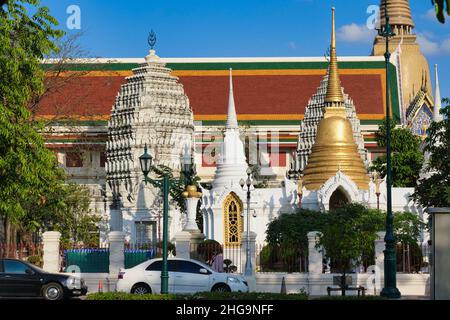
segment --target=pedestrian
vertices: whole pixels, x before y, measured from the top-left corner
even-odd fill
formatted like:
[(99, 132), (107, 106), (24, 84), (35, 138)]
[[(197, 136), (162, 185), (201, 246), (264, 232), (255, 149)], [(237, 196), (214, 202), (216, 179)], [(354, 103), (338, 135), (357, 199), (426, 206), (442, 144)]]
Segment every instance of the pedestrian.
[(223, 261), (223, 254), (220, 252), (214, 252), (214, 254), (212, 258), (211, 265), (212, 269), (216, 271), (217, 272), (224, 272)]

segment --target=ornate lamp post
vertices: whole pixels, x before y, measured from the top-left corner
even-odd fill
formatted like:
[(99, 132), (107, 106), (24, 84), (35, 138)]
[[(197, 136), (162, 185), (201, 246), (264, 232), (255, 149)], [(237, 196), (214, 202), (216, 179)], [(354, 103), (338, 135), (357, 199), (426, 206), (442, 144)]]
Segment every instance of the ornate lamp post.
[(381, 35), (386, 38), (385, 67), (386, 65), (386, 141), (387, 163), (387, 173), (386, 177), (387, 191), (387, 206), (386, 229), (385, 241), (386, 247), (384, 251), (384, 270), (385, 276), (384, 283), (384, 287), (381, 292), (381, 295), (389, 298), (400, 298), (401, 294), (396, 286), (396, 244), (393, 229), (392, 196), (391, 154), (391, 143), (390, 139), (391, 131), (390, 107), (389, 70), (390, 57), (389, 44), (390, 37), (395, 35), (389, 22), (388, 8), (386, 0), (384, 4), (385, 15), (386, 19), (385, 28), (382, 32)]
[(247, 188), (247, 229), (246, 234), (247, 232), (246, 247), (246, 259), (244, 275), (248, 277), (252, 276), (253, 274), (253, 269), (251, 260), (250, 243), (250, 204), (251, 194), (250, 190), (252, 186), (252, 182), (251, 175), (252, 172), (250, 168), (248, 168), (246, 174), (247, 172), (247, 180), (242, 179), (240, 180), (240, 184), (243, 189), (246, 184)]
[(147, 144), (145, 143), (144, 154), (139, 157), (141, 169), (144, 175), (144, 179), (145, 183), (150, 182), (156, 185), (160, 188), (162, 188), (163, 194), (163, 252), (162, 254), (163, 262), (161, 274), (161, 294), (168, 294), (168, 282), (169, 278), (168, 269), (168, 259), (167, 261), (168, 253), (168, 219), (169, 195), (170, 181), (168, 175), (163, 175), (163, 180), (154, 180), (148, 177), (148, 176), (152, 169), (152, 164), (153, 158), (147, 151)]

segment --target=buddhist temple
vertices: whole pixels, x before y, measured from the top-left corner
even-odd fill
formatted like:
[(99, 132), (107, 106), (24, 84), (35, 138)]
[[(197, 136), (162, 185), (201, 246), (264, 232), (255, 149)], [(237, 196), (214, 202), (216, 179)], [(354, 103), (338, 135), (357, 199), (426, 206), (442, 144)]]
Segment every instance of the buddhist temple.
[[(251, 197), (252, 227), (258, 243), (264, 243), (267, 223), (280, 215), (294, 212), (300, 207), (322, 212), (347, 202), (361, 203), (373, 208), (386, 206), (384, 181), (376, 184), (368, 173), (369, 164), (386, 151), (376, 143), (375, 135), (386, 114), (386, 91), (390, 90), (392, 119), (423, 138), (431, 121), (439, 119), (440, 95), (438, 89), (433, 96), (428, 62), (421, 52), (414, 33), (415, 26), (407, 0), (381, 0), (382, 9), (386, 1), (395, 33), (391, 44), (390, 78), (387, 84), (384, 50), (385, 11), (381, 10), (379, 34), (375, 37), (371, 56), (337, 56), (334, 10), (331, 24), (331, 48), (329, 57), (285, 57), (173, 58), (159, 57), (153, 47), (147, 56), (140, 58), (79, 59), (63, 65), (64, 70), (54, 61), (45, 61), (42, 65), (53, 88), (43, 99), (36, 116), (47, 123), (46, 144), (56, 155), (61, 166), (67, 173), (71, 181), (88, 186), (92, 193), (91, 209), (105, 218), (104, 230), (123, 230), (130, 242), (157, 241), (158, 214), (161, 210), (159, 189), (144, 184), (138, 159), (147, 144), (156, 164), (167, 166), (178, 175), (182, 150), (193, 150), (202, 193), (200, 210), (203, 221), (203, 232), (206, 237), (231, 246), (239, 244), (245, 224), (242, 217), (247, 208), (246, 193), (239, 184), (241, 178), (246, 178), (246, 169), (250, 167), (259, 172)], [(422, 213), (409, 199), (411, 188), (393, 188), (394, 210)], [(183, 228), (185, 217), (175, 205), (171, 203), (169, 232), (171, 237)], [(330, 44), (327, 40), (323, 45), (324, 52)]]

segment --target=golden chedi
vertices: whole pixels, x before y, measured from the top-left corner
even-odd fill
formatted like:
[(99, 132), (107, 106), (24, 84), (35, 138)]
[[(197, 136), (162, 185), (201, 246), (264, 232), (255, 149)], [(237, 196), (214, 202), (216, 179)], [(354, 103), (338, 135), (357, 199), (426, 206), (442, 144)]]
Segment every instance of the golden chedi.
[(353, 135), (352, 126), (346, 115), (346, 110), (344, 104), (344, 99), (339, 78), (336, 46), (334, 8), (332, 9), (332, 42), (330, 56), (329, 79), (325, 101), (325, 110), (324, 117), (319, 124), (315, 143), (312, 148), (304, 174), (303, 183), (307, 190), (317, 190), (329, 179), (334, 176), (339, 170), (346, 175), (357, 185), (359, 189), (368, 190), (370, 179), (367, 170), (359, 153)]

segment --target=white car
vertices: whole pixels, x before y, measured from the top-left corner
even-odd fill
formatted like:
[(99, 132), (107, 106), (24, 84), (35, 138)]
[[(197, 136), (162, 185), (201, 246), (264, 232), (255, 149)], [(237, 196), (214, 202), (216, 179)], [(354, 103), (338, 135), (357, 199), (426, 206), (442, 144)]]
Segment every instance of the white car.
[[(195, 260), (189, 259), (168, 258), (169, 288), (169, 293), (190, 293), (210, 291), (215, 292), (249, 292), (248, 284), (242, 276), (228, 273), (219, 273), (213, 270), (207, 265)], [(129, 269), (124, 269), (120, 271), (116, 291), (138, 294), (160, 293), (161, 283), (162, 258), (147, 261)]]

